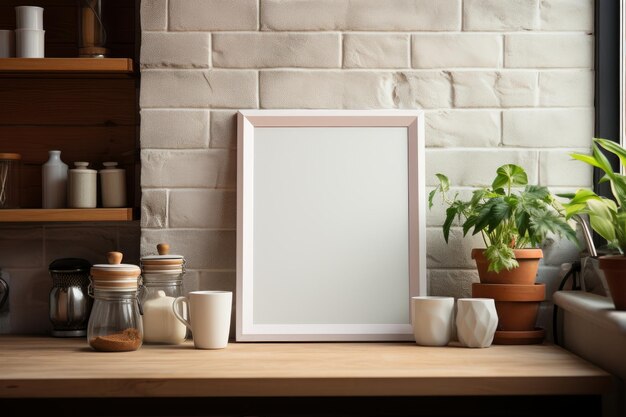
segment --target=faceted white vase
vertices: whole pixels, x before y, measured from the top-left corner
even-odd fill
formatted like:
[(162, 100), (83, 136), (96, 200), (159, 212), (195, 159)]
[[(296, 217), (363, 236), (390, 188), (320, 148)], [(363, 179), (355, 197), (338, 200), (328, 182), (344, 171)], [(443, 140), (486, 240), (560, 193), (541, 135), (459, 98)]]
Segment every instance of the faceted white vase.
[(424, 346), (445, 346), (450, 342), (454, 327), (454, 297), (425, 296), (416, 296), (411, 298), (411, 318), (413, 331), (416, 344)]
[(487, 298), (461, 298), (457, 300), (457, 313), (456, 320), (457, 336), (460, 343), (464, 346), (472, 348), (483, 348), (488, 347), (492, 344), (498, 322), (498, 318), (494, 300)]
[(42, 208), (47, 209), (66, 208), (67, 190), (68, 166), (60, 158), (61, 150), (51, 150), (49, 153), (49, 160), (42, 165)]

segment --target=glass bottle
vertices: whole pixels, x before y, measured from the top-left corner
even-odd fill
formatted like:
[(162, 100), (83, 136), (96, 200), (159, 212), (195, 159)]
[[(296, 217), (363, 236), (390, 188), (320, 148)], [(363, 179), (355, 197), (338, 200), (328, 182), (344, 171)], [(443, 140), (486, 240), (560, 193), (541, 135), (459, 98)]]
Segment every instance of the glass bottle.
[(17, 153), (0, 153), (0, 209), (10, 209), (19, 208), (20, 192), (20, 177), (21, 155)]
[(87, 329), (87, 339), (89, 344), (94, 350), (112, 352), (131, 351), (138, 350), (143, 344), (143, 327), (137, 294), (140, 269), (137, 265), (121, 264), (122, 254), (118, 252), (109, 252), (108, 257), (109, 264), (96, 264), (91, 269), (91, 285), (94, 301)]
[(49, 150), (49, 159), (42, 166), (42, 208), (47, 209), (66, 208), (66, 200), (68, 173), (68, 165), (61, 160), (61, 150)]
[(102, 0), (79, 0), (79, 18), (78, 22), (79, 36), (79, 57), (101, 58), (108, 57), (110, 50), (106, 47), (107, 41), (107, 34), (103, 19)]
[(143, 312), (144, 342), (158, 344), (178, 344), (184, 342), (188, 336), (187, 327), (176, 318), (172, 309), (173, 302), (178, 297), (183, 295), (184, 259), (181, 255), (169, 255), (169, 245), (162, 243), (156, 246), (159, 254), (141, 257), (141, 266), (142, 274), (141, 279), (140, 302)]

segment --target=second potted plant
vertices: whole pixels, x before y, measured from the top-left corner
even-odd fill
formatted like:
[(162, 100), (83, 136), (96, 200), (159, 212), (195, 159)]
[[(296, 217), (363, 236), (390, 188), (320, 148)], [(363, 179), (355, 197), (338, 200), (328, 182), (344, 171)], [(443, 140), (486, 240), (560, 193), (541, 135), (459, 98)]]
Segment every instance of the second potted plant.
[(600, 138), (593, 138), (592, 155), (573, 153), (572, 157), (602, 170), (605, 175), (599, 182), (610, 182), (612, 198), (600, 196), (591, 190), (585, 189), (578, 190), (575, 194), (562, 196), (571, 198), (569, 202), (564, 205), (568, 219), (577, 215), (587, 215), (591, 228), (606, 240), (608, 249), (614, 253), (598, 257), (598, 263), (606, 279), (611, 297), (617, 310), (626, 310), (626, 176), (614, 171), (609, 161), (600, 149), (601, 148), (617, 156), (622, 165), (626, 165), (626, 149), (615, 142)]

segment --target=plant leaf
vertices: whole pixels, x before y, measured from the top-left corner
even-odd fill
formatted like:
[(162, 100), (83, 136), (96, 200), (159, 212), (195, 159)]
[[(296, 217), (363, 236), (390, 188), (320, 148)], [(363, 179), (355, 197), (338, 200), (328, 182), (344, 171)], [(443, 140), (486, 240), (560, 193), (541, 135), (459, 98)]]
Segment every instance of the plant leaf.
[(520, 236), (525, 236), (530, 228), (530, 215), (526, 211), (518, 210), (515, 217), (517, 230)]
[(450, 188), (449, 181), (448, 177), (442, 174), (438, 173), (437, 172), (436, 177), (439, 179), (440, 183), (439, 185), (442, 192), (448, 192)]
[(552, 197), (547, 187), (543, 186), (527, 185), (524, 191), (523, 195), (525, 199), (535, 199), (542, 200), (548, 202), (552, 200)]
[(595, 157), (585, 154), (571, 153), (570, 156), (575, 159), (581, 161), (598, 168), (601, 168), (600, 164), (596, 161)]
[(450, 206), (446, 211), (446, 218), (442, 227), (445, 241), (448, 243), (449, 234), (453, 220), (459, 214), (457, 210), (457, 207), (453, 206)]
[(429, 210), (430, 209), (432, 209), (433, 205), (433, 200), (438, 190), (436, 188), (429, 192), (428, 199)]
[(527, 175), (522, 167), (514, 164), (508, 164), (500, 167), (496, 170), (497, 175), (492, 184), (492, 189), (496, 190), (500, 188), (509, 188), (513, 186), (522, 186), (528, 183)]
[(600, 145), (603, 148), (612, 153), (618, 157), (622, 165), (626, 166), (626, 150), (616, 142), (601, 138), (594, 138), (594, 141)]
[(589, 218), (592, 229), (602, 236), (607, 242), (611, 242), (615, 241), (616, 237), (615, 225), (613, 216), (615, 212), (610, 207), (604, 200), (588, 200), (587, 203)]
[[(492, 217), (497, 215), (493, 212), (495, 206), (502, 204), (504, 201), (502, 197), (497, 197), (489, 200), (480, 208), (479, 212), (475, 215), (473, 236), (474, 235), (481, 231), (491, 224), (495, 223)], [(499, 217), (498, 221), (502, 220)]]
[(504, 269), (509, 270), (519, 266), (518, 262), (515, 258), (513, 249), (502, 243), (489, 246), (485, 251), (485, 255), (489, 261), (488, 271), (496, 272), (497, 273)]

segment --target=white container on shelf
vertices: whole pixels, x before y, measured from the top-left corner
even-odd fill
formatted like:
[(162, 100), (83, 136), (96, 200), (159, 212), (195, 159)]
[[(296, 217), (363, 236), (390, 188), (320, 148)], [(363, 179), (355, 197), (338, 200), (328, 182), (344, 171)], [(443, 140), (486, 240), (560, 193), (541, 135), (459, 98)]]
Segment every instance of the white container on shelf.
[(97, 170), (87, 168), (89, 164), (88, 162), (74, 162), (76, 168), (69, 170), (68, 185), (68, 207), (73, 208), (97, 208)]
[(43, 13), (44, 9), (42, 7), (34, 6), (15, 6), (16, 16), (16, 29), (26, 29), (43, 30)]
[(0, 30), (0, 58), (6, 58), (15, 57), (15, 34), (14, 30)]
[(51, 150), (49, 153), (49, 160), (42, 165), (42, 207), (46, 209), (66, 208), (66, 199), (68, 172), (68, 165), (61, 160), (61, 150)]
[(45, 30), (27, 29), (15, 29), (16, 39), (16, 56), (23, 58), (43, 58), (45, 55)]
[(99, 171), (100, 175), (102, 206), (109, 208), (118, 208), (126, 206), (126, 188), (125, 169), (117, 168), (118, 162), (104, 162), (103, 164), (105, 168)]

